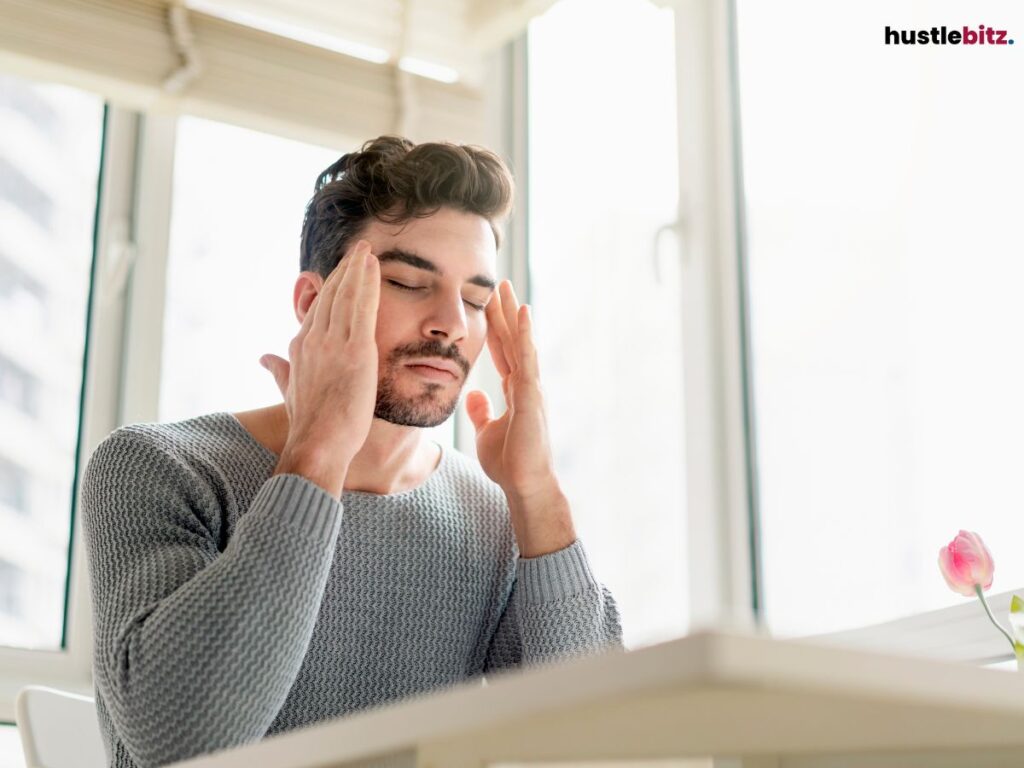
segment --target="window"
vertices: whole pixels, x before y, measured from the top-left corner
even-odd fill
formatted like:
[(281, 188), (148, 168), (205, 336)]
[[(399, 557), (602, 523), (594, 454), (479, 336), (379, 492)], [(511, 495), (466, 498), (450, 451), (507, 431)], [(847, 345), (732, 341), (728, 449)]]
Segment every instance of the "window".
[(7, 157), (0, 157), (0, 196), (8, 203), (16, 206), (43, 230), (53, 229), (54, 209), (54, 199), (38, 184), (23, 172), (21, 168)]
[[(1024, 104), (1011, 97), (1020, 80), (1006, 49), (884, 45), (884, 29), (894, 18), (881, 4), (826, 4), (797, 0), (769, 4), (742, 0), (738, 4), (740, 85), (749, 251), (752, 344), (767, 624), (778, 635), (827, 633), (964, 602), (947, 588), (937, 569), (937, 551), (963, 527), (978, 531), (991, 546), (997, 564), (995, 592), (1024, 585), (1024, 561), (1017, 555), (1024, 531), (1020, 435), (1024, 427), (1024, 360), (1018, 353), (1024, 321), (1024, 263), (1021, 259), (1024, 157), (1019, 139), (1024, 131)], [(943, 14), (926, 3), (900, 17), (903, 29), (978, 22), (976, 13)], [(1004, 3), (985, 23), (1017, 31), (1024, 29), (1024, 8)]]
[(564, 0), (530, 24), (528, 36), (529, 204), (530, 292), (556, 470), (572, 505), (575, 526), (600, 577), (614, 594), (622, 613), (625, 645), (632, 648), (681, 636), (687, 628), (685, 503), (680, 275), (670, 237), (658, 238), (659, 230), (676, 219), (678, 192), (673, 12), (642, 0)]
[(0, 352), (0, 549), (0, 645), (56, 650), (62, 643), (66, 578), (85, 336), (103, 116), (102, 100), (70, 88), (31, 83), (14, 77), (0, 76), (0, 245)]
[(217, 122), (184, 116), (179, 121), (176, 145), (159, 421), (176, 420), (218, 410), (240, 411), (282, 401), (272, 376), (257, 362), (262, 354), (271, 352), (287, 359), (287, 346), (299, 328), (292, 306), (292, 289), (299, 272), (299, 243), (303, 213), (318, 173), (339, 157), (339, 152)]
[(11, 563), (0, 559), (0, 612), (9, 616), (21, 615), (24, 610), (22, 603), (23, 588), (21, 583), (22, 577), (22, 570)]
[(0, 459), (0, 503), (9, 509), (26, 516), (29, 511), (27, 488), (29, 479), (17, 464), (5, 459)]

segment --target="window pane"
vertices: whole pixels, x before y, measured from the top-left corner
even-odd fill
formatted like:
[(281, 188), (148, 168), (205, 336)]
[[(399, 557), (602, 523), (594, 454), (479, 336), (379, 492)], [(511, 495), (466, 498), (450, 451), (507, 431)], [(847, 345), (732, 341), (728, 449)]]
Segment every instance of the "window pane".
[(577, 530), (600, 576), (620, 603), (626, 647), (635, 648), (685, 633), (687, 618), (680, 274), (674, 238), (665, 236), (656, 252), (656, 232), (676, 218), (678, 195), (673, 14), (644, 0), (563, 0), (529, 26), (529, 132), (530, 268), (537, 340), (556, 468), (571, 503)]
[(98, 98), (69, 88), (33, 83), (8, 76), (0, 77), (0, 277), (0, 436), (0, 645), (53, 649), (61, 646), (82, 370), (104, 104)]
[[(271, 374), (259, 365), (258, 359), (267, 352), (288, 359), (287, 346), (299, 329), (292, 302), (292, 291), (299, 272), (299, 244), (304, 211), (319, 173), (351, 148), (338, 151), (220, 123), (187, 117), (179, 121), (175, 168), (160, 408), (160, 421), (177, 420), (215, 411), (239, 411), (281, 403), (282, 398)], [(438, 441), (452, 444), (452, 419), (430, 431)]]
[(749, 238), (752, 334), (767, 622), (777, 635), (838, 631), (963, 602), (945, 584), (937, 568), (937, 552), (961, 527), (977, 531), (988, 541), (997, 563), (995, 592), (1024, 586), (1024, 563), (1017, 544), (1024, 539), (1024, 490), (1019, 482), (1024, 424), (1024, 359), (1021, 354), (1024, 217), (1023, 102), (1008, 95), (1019, 92), (1019, 70), (1008, 62), (1014, 48), (884, 45), (885, 25), (909, 29), (977, 22), (1024, 34), (1024, 5), (982, 2), (966, 6), (949, 2), (824, 4), (810, 0), (787, 0), (770, 4), (741, 0), (738, 4), (740, 77)]

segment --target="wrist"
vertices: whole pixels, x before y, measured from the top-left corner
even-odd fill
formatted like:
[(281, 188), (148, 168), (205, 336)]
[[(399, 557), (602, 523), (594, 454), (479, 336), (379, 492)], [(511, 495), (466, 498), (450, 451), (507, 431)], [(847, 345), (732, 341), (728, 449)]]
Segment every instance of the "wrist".
[(565, 496), (556, 477), (552, 473), (543, 480), (533, 483), (528, 487), (520, 486), (503, 489), (510, 503), (519, 506), (525, 506), (539, 504), (548, 504), (554, 501), (561, 502), (565, 500)]
[(506, 493), (509, 505), (510, 516), (521, 558), (533, 558), (561, 550), (575, 542), (577, 537), (568, 500), (557, 484), (528, 494)]
[(349, 462), (339, 457), (337, 452), (318, 445), (285, 445), (273, 474), (295, 474), (304, 477), (340, 499), (348, 469)]

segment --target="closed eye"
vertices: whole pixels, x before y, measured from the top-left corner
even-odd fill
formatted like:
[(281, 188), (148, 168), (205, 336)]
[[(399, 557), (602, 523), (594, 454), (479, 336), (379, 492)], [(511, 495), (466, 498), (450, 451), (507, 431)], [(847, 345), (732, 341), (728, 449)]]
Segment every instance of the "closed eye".
[[(416, 287), (405, 285), (394, 280), (385, 278), (386, 282), (401, 290), (412, 291), (418, 291), (425, 290), (425, 288), (421, 286)], [(485, 311), (485, 305), (477, 304), (464, 299), (465, 303), (477, 311)]]

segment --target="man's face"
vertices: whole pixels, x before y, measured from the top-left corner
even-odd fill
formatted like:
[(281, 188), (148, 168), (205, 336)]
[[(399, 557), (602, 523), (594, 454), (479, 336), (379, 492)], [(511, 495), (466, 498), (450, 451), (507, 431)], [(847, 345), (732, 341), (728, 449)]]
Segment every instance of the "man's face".
[[(358, 239), (366, 239), (380, 262), (381, 283), (376, 335), (379, 357), (378, 391), (374, 417), (399, 425), (431, 428), (446, 421), (456, 408), (463, 385), (487, 338), (487, 320), (483, 307), (489, 301), (495, 282), (496, 247), (490, 225), (484, 217), (443, 207), (433, 215), (396, 225), (373, 219)], [(425, 358), (436, 358), (455, 367), (455, 375), (409, 365)]]

